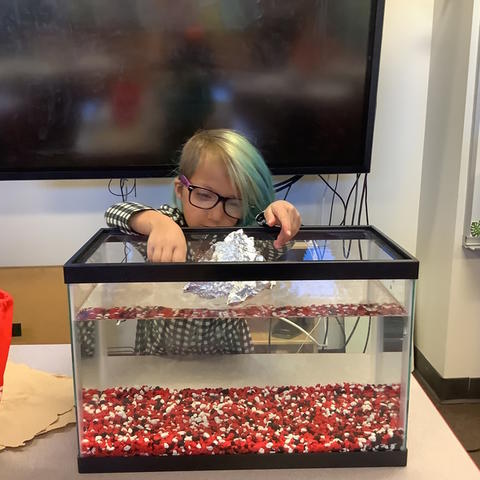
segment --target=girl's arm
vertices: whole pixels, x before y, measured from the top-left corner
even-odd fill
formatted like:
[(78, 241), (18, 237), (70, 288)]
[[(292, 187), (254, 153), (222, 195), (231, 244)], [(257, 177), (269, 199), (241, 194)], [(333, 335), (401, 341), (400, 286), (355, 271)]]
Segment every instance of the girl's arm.
[[(142, 212), (153, 212), (149, 215), (150, 219), (162, 215), (169, 217), (176, 223), (181, 226), (186, 226), (182, 213), (178, 209), (170, 207), (169, 205), (163, 205), (158, 209), (135, 202), (123, 202), (111, 206), (105, 211), (105, 218), (106, 222), (109, 227), (117, 227), (124, 233), (132, 234), (137, 233), (148, 234), (135, 228), (130, 222), (133, 216)], [(142, 224), (136, 226), (143, 229)]]
[(111, 206), (104, 215), (108, 226), (120, 228), (122, 232), (130, 234), (139, 233), (148, 236), (147, 245), (147, 258), (153, 262), (185, 261), (187, 249), (184, 235), (180, 227), (186, 225), (183, 216), (179, 210), (165, 205), (156, 210), (135, 202), (125, 202)]

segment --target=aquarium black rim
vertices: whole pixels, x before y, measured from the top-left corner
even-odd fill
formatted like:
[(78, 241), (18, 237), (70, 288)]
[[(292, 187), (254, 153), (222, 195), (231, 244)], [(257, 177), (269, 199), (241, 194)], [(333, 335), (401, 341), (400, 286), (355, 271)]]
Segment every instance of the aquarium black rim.
[[(85, 283), (168, 282), (203, 281), (224, 281), (273, 280), (357, 280), (380, 279), (418, 279), (419, 261), (373, 226), (340, 226), (336, 227), (310, 226), (301, 228), (299, 236), (307, 235), (311, 233), (322, 234), (322, 238), (346, 240), (369, 239), (376, 240), (380, 247), (395, 258), (391, 260), (349, 260), (266, 262), (222, 262), (186, 263), (182, 262), (162, 263), (115, 263), (83, 263), (99, 246), (107, 238), (117, 237), (123, 239), (127, 236), (117, 229), (105, 228), (101, 229), (64, 264), (64, 279), (66, 284)], [(275, 230), (256, 227), (244, 229), (248, 233), (254, 233), (265, 238), (273, 238), (276, 234)], [(209, 233), (227, 234), (238, 229), (234, 228), (208, 229)], [(193, 229), (185, 228), (186, 235), (204, 234), (206, 229)], [(146, 239), (139, 236), (129, 238)]]
[(340, 452), (297, 454), (270, 454), (266, 455), (254, 454), (223, 455), (157, 456), (105, 457), (78, 457), (78, 467), (79, 473), (111, 473), (157, 471), (179, 471), (273, 469), (306, 468), (340, 468), (363, 467), (386, 467), (405, 466), (407, 462), (407, 449), (401, 450), (374, 452)]

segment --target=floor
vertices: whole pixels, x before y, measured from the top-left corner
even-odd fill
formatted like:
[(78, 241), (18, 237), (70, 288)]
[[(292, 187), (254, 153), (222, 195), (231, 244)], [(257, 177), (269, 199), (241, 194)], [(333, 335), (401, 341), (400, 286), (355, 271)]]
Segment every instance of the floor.
[(479, 468), (480, 468), (480, 401), (465, 403), (441, 403), (436, 395), (418, 372), (414, 371), (413, 374), (426, 393), (434, 404), (453, 432)]

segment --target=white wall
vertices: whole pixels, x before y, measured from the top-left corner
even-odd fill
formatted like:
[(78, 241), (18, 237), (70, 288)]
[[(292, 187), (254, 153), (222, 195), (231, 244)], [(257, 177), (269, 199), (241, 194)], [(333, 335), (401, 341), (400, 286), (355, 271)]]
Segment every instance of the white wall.
[[(464, 127), (460, 154), (459, 185), (456, 206), (455, 237), (452, 255), (452, 282), (448, 320), (444, 371), (443, 376), (449, 378), (464, 376), (476, 378), (480, 377), (480, 297), (479, 293), (480, 271), (480, 251), (473, 252), (462, 248), (462, 242), (464, 231), (464, 220), (466, 207), (469, 166), (470, 161), (478, 164), (478, 151), (470, 151), (475, 146), (472, 138), (474, 103), (475, 95), (479, 95), (478, 88), (480, 84), (477, 77), (480, 34), (480, 2), (473, 2), (472, 8), (467, 10), (467, 14), (471, 12), (470, 16), (464, 16), (463, 23), (471, 21), (471, 39), (467, 62), (467, 81), (465, 99)], [(479, 211), (480, 205), (474, 207)]]
[(426, 87), (428, 83), (433, 6), (434, 2), (425, 0), (412, 2), (387, 0), (377, 103), (377, 113), (375, 126), (371, 177), (369, 181), (369, 196), (373, 223), (412, 253), (416, 253), (417, 227), (416, 223), (418, 218), (426, 107)]
[[(0, 237), (0, 265), (7, 266), (48, 265), (62, 265), (98, 228), (106, 226), (102, 215), (107, 207), (119, 200), (107, 191), (108, 180), (77, 180), (71, 181), (18, 181), (0, 182), (1, 201), (0, 206), (0, 214), (2, 233)], [(139, 188), (143, 202), (167, 202), (170, 198), (168, 180), (141, 180)], [(118, 181), (113, 184), (113, 190), (119, 192)]]
[(480, 377), (480, 359), (479, 342), (480, 338), (478, 282), (480, 278), (480, 258), (478, 254), (465, 251), (462, 246), (471, 127), (478, 40), (479, 5), (473, 10), (473, 1), (436, 0), (435, 4), (427, 117), (420, 203), (417, 253), (421, 262), (417, 301), (416, 335), (415, 344), (440, 374), (445, 378)]

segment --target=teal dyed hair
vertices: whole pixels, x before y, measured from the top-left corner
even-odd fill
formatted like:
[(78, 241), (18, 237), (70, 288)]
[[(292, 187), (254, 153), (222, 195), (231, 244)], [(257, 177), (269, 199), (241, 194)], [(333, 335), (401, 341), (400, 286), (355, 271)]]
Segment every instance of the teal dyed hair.
[[(243, 226), (254, 224), (255, 216), (275, 200), (271, 174), (260, 153), (245, 137), (234, 131), (225, 129), (199, 131), (190, 138), (183, 147), (178, 169), (178, 174), (182, 174), (189, 178), (194, 174), (199, 161), (206, 152), (220, 159), (224, 162), (227, 172), (243, 203), (243, 218), (238, 225)], [(181, 208), (175, 196), (174, 195), (175, 204)]]

